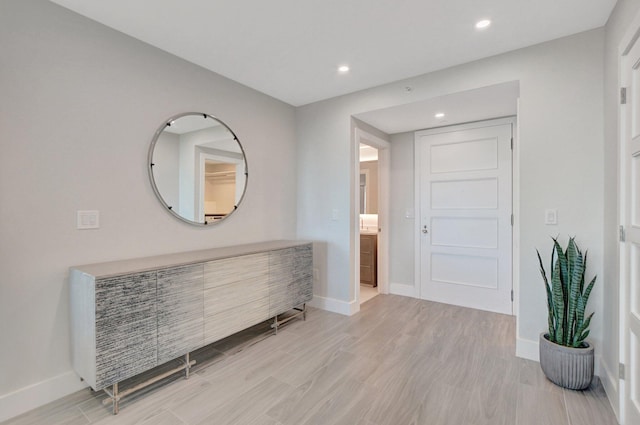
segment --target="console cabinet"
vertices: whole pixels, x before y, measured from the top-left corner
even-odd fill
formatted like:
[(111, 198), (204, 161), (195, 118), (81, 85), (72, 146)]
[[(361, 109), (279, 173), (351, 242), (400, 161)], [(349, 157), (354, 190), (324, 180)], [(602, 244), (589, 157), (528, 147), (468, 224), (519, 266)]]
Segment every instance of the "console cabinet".
[[(109, 387), (119, 382), (249, 327), (307, 303), (312, 297), (312, 244), (308, 242), (290, 241), (270, 242), (116, 262), (72, 267), (70, 273), (71, 319), (73, 368), (96, 391)], [(120, 399), (115, 395), (114, 404)]]

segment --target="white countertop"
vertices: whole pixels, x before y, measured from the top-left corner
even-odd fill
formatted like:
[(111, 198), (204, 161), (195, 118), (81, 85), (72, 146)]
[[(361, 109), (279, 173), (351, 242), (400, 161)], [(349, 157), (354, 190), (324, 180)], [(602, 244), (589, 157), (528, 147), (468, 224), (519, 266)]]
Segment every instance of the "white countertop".
[(70, 267), (92, 276), (101, 278), (126, 274), (142, 272), (171, 267), (205, 262), (220, 259), (268, 251), (278, 250), (311, 243), (310, 241), (278, 240), (210, 249), (177, 253), (141, 258), (76, 266)]

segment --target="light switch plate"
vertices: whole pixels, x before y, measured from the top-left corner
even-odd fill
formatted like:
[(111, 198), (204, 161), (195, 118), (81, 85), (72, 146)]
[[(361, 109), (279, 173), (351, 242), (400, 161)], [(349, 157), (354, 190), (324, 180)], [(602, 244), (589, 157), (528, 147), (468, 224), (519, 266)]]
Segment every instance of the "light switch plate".
[(545, 224), (548, 225), (556, 225), (557, 223), (557, 209), (546, 209), (545, 212)]
[(78, 210), (77, 213), (77, 229), (99, 229), (99, 211), (95, 210)]

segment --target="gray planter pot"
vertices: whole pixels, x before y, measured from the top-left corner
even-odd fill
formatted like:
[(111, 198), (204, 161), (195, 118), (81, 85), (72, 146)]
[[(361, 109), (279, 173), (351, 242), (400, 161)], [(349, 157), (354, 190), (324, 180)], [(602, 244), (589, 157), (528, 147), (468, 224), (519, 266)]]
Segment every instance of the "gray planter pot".
[(546, 337), (548, 333), (541, 333), (539, 343), (540, 363), (543, 371), (547, 378), (561, 387), (576, 390), (581, 390), (587, 388), (590, 384), (592, 380), (594, 372), (594, 347), (588, 343), (586, 348), (575, 348), (562, 346), (549, 341)]

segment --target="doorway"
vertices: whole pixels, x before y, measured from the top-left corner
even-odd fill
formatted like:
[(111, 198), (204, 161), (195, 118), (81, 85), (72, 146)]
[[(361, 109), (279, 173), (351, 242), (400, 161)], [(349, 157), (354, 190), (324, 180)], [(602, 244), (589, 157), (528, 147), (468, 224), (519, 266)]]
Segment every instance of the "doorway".
[(419, 211), (416, 248), (416, 260), (420, 298), (433, 301), (513, 315), (512, 239), (512, 147), (514, 119), (506, 118), (415, 132), (416, 205)]
[(378, 180), (378, 149), (360, 142), (359, 149), (359, 158), (360, 164), (359, 173), (360, 197), (359, 208), (360, 224), (359, 228), (360, 238), (360, 305), (378, 295), (378, 257), (377, 244), (379, 227), (378, 222), (379, 187)]
[(380, 294), (388, 294), (388, 270), (389, 254), (388, 249), (389, 191), (390, 143), (360, 128), (356, 127), (354, 141), (357, 150), (355, 168), (356, 172), (354, 192), (355, 196), (354, 222), (355, 270), (355, 302), (358, 308), (363, 303)]

